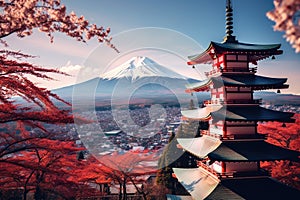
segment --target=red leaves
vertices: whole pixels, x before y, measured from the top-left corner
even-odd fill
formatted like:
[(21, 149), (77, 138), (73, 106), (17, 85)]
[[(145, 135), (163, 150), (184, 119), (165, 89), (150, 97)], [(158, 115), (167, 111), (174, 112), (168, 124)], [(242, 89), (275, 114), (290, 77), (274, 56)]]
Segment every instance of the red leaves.
[[(300, 151), (300, 114), (295, 114), (294, 118), (296, 118), (296, 123), (286, 123), (286, 127), (282, 126), (282, 123), (278, 122), (269, 122), (265, 124), (260, 124), (258, 127), (258, 131), (264, 134), (268, 134), (268, 138), (267, 141), (276, 145), (293, 150)], [(263, 162), (262, 165), (263, 168), (270, 170), (273, 177), (283, 182), (299, 189), (300, 189), (300, 163), (293, 162), (289, 161), (278, 161), (274, 162)]]
[[(58, 73), (65, 74), (54, 69), (47, 69), (24, 62), (20, 61), (20, 58), (27, 58), (31, 56), (18, 52), (6, 51), (0, 51), (0, 83), (1, 87), (0, 96), (0, 123), (2, 123), (20, 120), (27, 121), (39, 121), (49, 123), (69, 123), (73, 122), (72, 116), (68, 114), (68, 111), (61, 110), (52, 102), (52, 98), (65, 103), (65, 104), (70, 105), (68, 102), (66, 102), (48, 90), (40, 88), (31, 82), (27, 77), (29, 76), (33, 76), (44, 79), (52, 79), (45, 73)], [(15, 96), (19, 96), (28, 102), (31, 106), (17, 105), (10, 99)], [(17, 59), (8, 59), (11, 57)]]

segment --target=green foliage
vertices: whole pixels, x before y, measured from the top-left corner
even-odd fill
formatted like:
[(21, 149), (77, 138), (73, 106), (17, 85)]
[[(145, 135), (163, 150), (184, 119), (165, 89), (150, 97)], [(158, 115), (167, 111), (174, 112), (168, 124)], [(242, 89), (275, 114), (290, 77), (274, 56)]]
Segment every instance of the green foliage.
[[(173, 174), (172, 168), (176, 167), (181, 168), (193, 168), (198, 166), (196, 162), (197, 158), (189, 153), (182, 149), (178, 148), (177, 138), (191, 138), (200, 137), (200, 130), (207, 130), (208, 126), (208, 122), (191, 121), (193, 120), (180, 124), (175, 135), (174, 133), (170, 136), (168, 145), (166, 146), (162, 155), (159, 160), (159, 164), (160, 170), (157, 175), (157, 184), (162, 185), (173, 191), (172, 193), (178, 193), (178, 188), (179, 184), (176, 178), (172, 177), (172, 172)], [(184, 192), (183, 191), (179, 192), (180, 193)]]

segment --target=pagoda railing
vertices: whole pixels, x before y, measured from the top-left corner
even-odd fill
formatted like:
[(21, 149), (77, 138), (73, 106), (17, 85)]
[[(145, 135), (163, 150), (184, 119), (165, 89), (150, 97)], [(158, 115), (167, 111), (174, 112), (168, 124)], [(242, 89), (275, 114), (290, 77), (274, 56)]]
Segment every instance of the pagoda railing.
[(204, 135), (210, 136), (218, 139), (222, 139), (222, 136), (220, 134), (212, 133), (208, 130), (201, 130), (201, 134)]
[(234, 67), (228, 68), (228, 67), (224, 69), (219, 70), (221, 71), (219, 72), (247, 72), (256, 73), (257, 71), (257, 67), (251, 68), (246, 68)]
[(238, 100), (224, 100), (226, 101), (222, 100), (207, 100), (203, 102), (205, 105), (218, 104), (224, 105), (225, 103), (225, 105), (230, 104), (262, 104), (262, 99), (246, 100), (240, 99), (236, 99)]
[(201, 135), (205, 135), (220, 139), (221, 140), (225, 141), (226, 140), (266, 140), (268, 136), (266, 135), (268, 134), (234, 134), (226, 135), (224, 136), (219, 134), (213, 133), (212, 133), (208, 130), (201, 130)]
[(197, 161), (198, 168), (199, 167), (200, 167), (204, 169), (209, 172), (218, 177), (218, 173), (209, 166), (204, 163), (202, 162), (204, 161)]
[(238, 100), (231, 100), (221, 101), (221, 103), (226, 104), (262, 104), (262, 99), (246, 100), (242, 100), (236, 99)]
[(205, 72), (206, 77), (207, 76), (211, 76), (220, 72), (222, 73), (225, 72), (225, 73), (227, 72), (232, 73), (239, 72), (256, 73), (257, 71), (257, 67), (249, 68), (233, 67), (228, 67), (224, 68), (220, 68), (214, 69), (208, 72)]
[(221, 71), (218, 67), (217, 69), (214, 69), (208, 72), (205, 72), (206, 77), (207, 76), (209, 76), (219, 73)]
[(224, 141), (225, 140), (265, 140), (267, 139), (267, 135), (265, 134), (234, 134), (230, 135), (222, 136), (222, 140)]
[(220, 179), (234, 178), (245, 177), (261, 177), (270, 176), (270, 172), (266, 170), (262, 169), (258, 169), (257, 171), (249, 171), (239, 172), (235, 171), (223, 172), (216, 172), (213, 168), (202, 161), (198, 161), (197, 164), (197, 166), (202, 168), (216, 176)]

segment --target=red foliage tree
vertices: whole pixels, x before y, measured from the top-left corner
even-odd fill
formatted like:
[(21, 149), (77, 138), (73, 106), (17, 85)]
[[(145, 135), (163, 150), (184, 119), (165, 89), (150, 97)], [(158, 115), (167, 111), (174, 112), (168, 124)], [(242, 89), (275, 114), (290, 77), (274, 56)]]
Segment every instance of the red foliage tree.
[[(30, 195), (34, 197), (34, 199), (73, 199), (83, 197), (87, 197), (95, 195), (104, 195), (90, 185), (92, 183), (96, 183), (100, 184), (104, 183), (109, 183), (111, 180), (106, 178), (101, 171), (101, 168), (97, 171), (91, 169), (96, 166), (91, 162), (85, 162), (77, 160), (77, 152), (82, 149), (75, 146), (73, 142), (69, 141), (60, 141), (43, 138), (38, 141), (35, 148), (25, 150), (21, 155), (14, 155), (7, 157), (1, 162), (0, 169), (1, 169), (0, 178), (1, 189), (4, 194), (1, 199), (6, 199), (5, 191), (9, 194), (18, 190), (20, 194), (16, 197), (19, 199), (21, 195), (24, 200)], [(96, 181), (94, 180), (96, 176)]]
[(155, 154), (143, 154), (132, 152), (128, 152), (123, 154), (116, 153), (109, 155), (101, 156), (97, 158), (100, 164), (102, 174), (106, 177), (112, 180), (114, 184), (119, 184), (119, 200), (126, 200), (127, 196), (126, 185), (129, 183), (133, 184), (139, 194), (141, 194), (145, 200), (147, 199), (147, 193), (144, 188), (138, 187), (137, 183), (144, 182), (145, 180), (138, 178), (145, 175), (154, 174), (157, 172), (157, 167), (150, 164), (153, 162), (156, 162), (158, 158)]
[[(27, 60), (34, 57), (12, 50), (0, 50), (0, 83), (1, 85), (0, 96), (0, 179), (1, 183), (0, 194), (11, 189), (20, 190), (23, 194), (24, 200), (28, 191), (34, 191), (37, 199), (43, 199), (38, 197), (47, 193), (55, 194), (59, 198), (69, 199), (74, 192), (70, 192), (73, 188), (84, 187), (87, 191), (90, 187), (85, 184), (81, 184), (77, 176), (72, 177), (72, 172), (76, 169), (83, 165), (76, 161), (76, 153), (79, 149), (74, 146), (74, 142), (62, 141), (57, 140), (56, 133), (51, 133), (44, 127), (44, 123), (58, 124), (73, 123), (73, 116), (69, 114), (69, 110), (61, 110), (53, 103), (53, 99), (69, 104), (47, 89), (39, 87), (32, 82), (28, 77), (32, 76), (41, 79), (52, 80), (49, 73), (62, 73), (54, 69), (48, 69), (32, 64)], [(78, 16), (72, 11), (69, 15), (66, 11), (66, 7), (60, 3), (60, 0), (0, 0), (0, 41), (5, 47), (9, 47), (4, 38), (10, 35), (15, 35), (18, 37), (30, 36), (35, 28), (43, 32), (50, 37), (50, 41), (53, 42), (53, 32), (60, 32), (79, 41), (84, 42), (92, 38), (97, 38), (100, 43), (106, 42), (111, 48), (115, 48), (110, 42), (109, 34), (110, 30), (90, 23), (82, 16)], [(37, 128), (41, 131), (37, 133), (32, 132), (33, 128)], [(18, 103), (19, 99), (28, 103)]]
[[(279, 122), (270, 122), (263, 124), (258, 125), (258, 131), (264, 134), (268, 134), (268, 138), (267, 141), (278, 146), (293, 150), (300, 151), (300, 114), (296, 114), (294, 117), (297, 121), (294, 123), (288, 123), (284, 124)], [(275, 178), (287, 184), (300, 189), (300, 163), (289, 161), (277, 161), (273, 162), (266, 162), (262, 163), (262, 167), (263, 167), (271, 171), (271, 175)]]

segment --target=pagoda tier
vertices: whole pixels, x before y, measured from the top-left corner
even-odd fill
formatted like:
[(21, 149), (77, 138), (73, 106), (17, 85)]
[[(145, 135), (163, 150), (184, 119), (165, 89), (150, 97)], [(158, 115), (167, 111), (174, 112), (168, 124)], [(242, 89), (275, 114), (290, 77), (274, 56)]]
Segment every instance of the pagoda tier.
[(282, 89), (290, 87), (286, 84), (287, 79), (285, 78), (272, 78), (250, 74), (223, 74), (217, 77), (211, 77), (203, 81), (196, 83), (186, 85), (186, 92), (193, 92), (208, 91), (212, 88), (220, 88), (225, 86), (225, 92), (227, 92), (227, 88), (230, 87), (239, 87), (250, 88), (253, 90), (277, 89)]
[(208, 156), (211, 160), (231, 162), (243, 162), (264, 161), (286, 160), (290, 160), (300, 162), (300, 152), (287, 149), (271, 144), (265, 141), (227, 141), (222, 143), (220, 146), (210, 153), (209, 152)]
[(287, 160), (300, 161), (300, 152), (290, 150), (280, 147), (271, 144), (262, 140), (261, 141), (245, 140), (235, 141), (237, 140), (225, 141), (218, 140), (219, 139), (204, 135), (202, 137), (194, 138), (178, 138), (177, 140), (180, 146), (180, 147), (201, 159), (209, 158), (209, 159), (214, 161), (235, 162), (251, 162), (264, 161)]
[(267, 177), (259, 177), (251, 178), (251, 177), (240, 179), (221, 179), (216, 175), (211, 173), (204, 169), (200, 168), (180, 169), (182, 168), (172, 168), (178, 180), (191, 195), (193, 199), (217, 200), (224, 199), (238, 200), (247, 199), (281, 199), (294, 199), (300, 196), (300, 192), (293, 188), (287, 186), (271, 178)]
[(211, 113), (213, 120), (213, 122), (217, 122), (218, 120), (233, 121), (271, 121), (288, 122), (292, 123), (296, 121), (293, 119), (294, 113), (284, 112), (267, 109), (259, 106), (235, 106), (231, 106), (227, 105), (229, 106), (224, 106), (220, 109), (217, 111)]
[(202, 121), (207, 121), (212, 119), (212, 122), (215, 123), (221, 120), (230, 121), (256, 121), (254, 122), (261, 121), (269, 121), (292, 122), (296, 121), (292, 118), (295, 113), (284, 112), (267, 109), (257, 105), (251, 105), (253, 106), (245, 105), (222, 105), (224, 106), (216, 105), (210, 105), (203, 108), (199, 108), (191, 110), (185, 110), (181, 111), (181, 113), (185, 119), (197, 120)]
[(211, 100), (203, 102), (202, 108), (181, 111), (184, 120), (204, 121), (208, 122), (207, 130), (201, 130), (201, 136), (194, 138), (177, 138), (178, 147), (194, 155), (198, 162), (198, 168), (186, 169), (172, 168), (178, 180), (191, 195), (193, 199), (275, 199), (293, 199), (297, 196), (300, 197), (300, 191), (282, 184), (270, 178), (269, 173), (260, 166), (260, 161), (267, 161), (288, 160), (300, 162), (300, 152), (287, 149), (266, 142), (266, 136), (257, 132), (258, 122), (272, 121), (287, 122), (296, 122), (293, 118), (294, 113), (284, 112), (267, 109), (260, 106), (261, 100), (252, 98), (254, 90), (279, 89), (288, 88), (287, 78), (273, 78), (256, 75), (257, 67), (252, 67), (250, 63), (257, 65), (258, 61), (281, 54), (280, 44), (269, 44), (265, 45), (257, 44), (241, 43), (232, 35), (233, 29), (231, 0), (227, 0), (226, 7), (226, 34), (223, 43), (211, 42), (209, 46), (203, 53), (189, 57), (188, 65), (205, 64), (212, 64), (212, 70), (205, 73), (207, 80), (187, 85), (186, 92), (194, 92), (209, 91), (211, 95)]
[(219, 58), (219, 62), (223, 62), (224, 55), (233, 55), (231, 54), (243, 56), (244, 54), (243, 60), (256, 64), (257, 61), (267, 58), (274, 55), (278, 55), (282, 54), (282, 50), (279, 50), (281, 44), (269, 44), (265, 45), (257, 44), (241, 43), (237, 41), (232, 42), (225, 42), (223, 43), (211, 42), (208, 48), (203, 53), (187, 57), (191, 60), (186, 64), (190, 65), (201, 64), (212, 64), (216, 63), (216, 58)]

